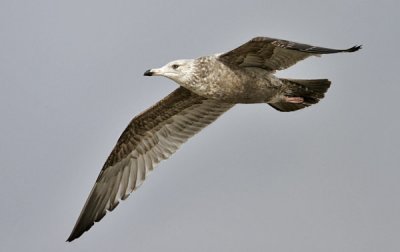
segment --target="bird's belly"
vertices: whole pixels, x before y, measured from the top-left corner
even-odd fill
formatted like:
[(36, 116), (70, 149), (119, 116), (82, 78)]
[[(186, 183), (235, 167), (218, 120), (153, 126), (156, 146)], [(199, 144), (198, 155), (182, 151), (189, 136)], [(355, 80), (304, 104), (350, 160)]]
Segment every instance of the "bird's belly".
[(203, 97), (231, 103), (263, 103), (272, 99), (277, 93), (281, 82), (269, 72), (256, 68), (243, 68), (231, 69), (220, 63), (213, 71), (206, 71), (207, 74), (202, 75), (198, 75), (194, 82), (182, 83), (184, 87), (188, 88), (193, 92)]
[(231, 103), (264, 103), (272, 99), (278, 92), (278, 88), (264, 80), (263, 81), (251, 79), (246, 81), (223, 81), (210, 84), (199, 89), (193, 91), (206, 98), (218, 100)]

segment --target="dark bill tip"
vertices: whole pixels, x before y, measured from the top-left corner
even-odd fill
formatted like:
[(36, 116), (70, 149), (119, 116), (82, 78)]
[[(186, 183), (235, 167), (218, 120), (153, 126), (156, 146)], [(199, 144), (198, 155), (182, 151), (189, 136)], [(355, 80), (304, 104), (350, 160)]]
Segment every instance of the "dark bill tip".
[(150, 68), (149, 70), (145, 71), (144, 76), (152, 76), (153, 74)]

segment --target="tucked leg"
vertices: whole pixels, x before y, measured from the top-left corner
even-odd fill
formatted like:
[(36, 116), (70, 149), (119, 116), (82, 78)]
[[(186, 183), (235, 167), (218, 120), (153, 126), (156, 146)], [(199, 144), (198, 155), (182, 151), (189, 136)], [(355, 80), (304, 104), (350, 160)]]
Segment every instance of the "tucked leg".
[(297, 103), (302, 103), (304, 102), (304, 98), (302, 97), (292, 97), (284, 96), (284, 98), (285, 102), (299, 104)]

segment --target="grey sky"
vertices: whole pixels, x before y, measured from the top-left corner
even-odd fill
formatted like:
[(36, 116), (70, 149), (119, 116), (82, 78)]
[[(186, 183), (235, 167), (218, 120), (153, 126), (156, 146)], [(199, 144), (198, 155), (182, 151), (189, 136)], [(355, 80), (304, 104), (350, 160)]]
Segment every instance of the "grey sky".
[[(55, 1), (51, 0), (23, 1), (1, 0), (0, 7), (0, 157), (2, 162), (0, 181), (0, 251), (156, 251), (363, 251), (400, 251), (400, 237), (399, 104), (400, 84), (398, 43), (400, 39), (398, 11), (400, 4), (398, 0), (372, 1), (219, 1)], [(104, 162), (119, 136), (132, 117), (144, 110), (176, 88), (176, 84), (164, 78), (146, 78), (141, 75), (146, 69), (160, 66), (173, 59), (191, 58), (233, 49), (255, 36), (269, 36), (329, 47), (344, 48), (363, 43), (364, 49), (356, 53), (331, 55), (306, 60), (278, 75), (295, 78), (329, 78), (333, 83), (325, 99), (315, 106), (294, 113), (280, 113), (263, 104), (237, 106), (188, 142), (170, 159), (161, 163), (141, 188), (80, 238), (72, 243), (65, 242)]]

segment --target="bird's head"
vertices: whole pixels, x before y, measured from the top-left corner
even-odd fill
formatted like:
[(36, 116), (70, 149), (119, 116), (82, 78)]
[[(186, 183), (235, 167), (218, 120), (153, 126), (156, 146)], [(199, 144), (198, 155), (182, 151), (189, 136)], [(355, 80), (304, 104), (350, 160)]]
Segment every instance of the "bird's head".
[(147, 70), (144, 74), (144, 76), (163, 76), (168, 78), (178, 83), (184, 83), (188, 81), (193, 71), (194, 60), (183, 59), (181, 60), (176, 60), (168, 63), (162, 67), (161, 68), (151, 69)]

